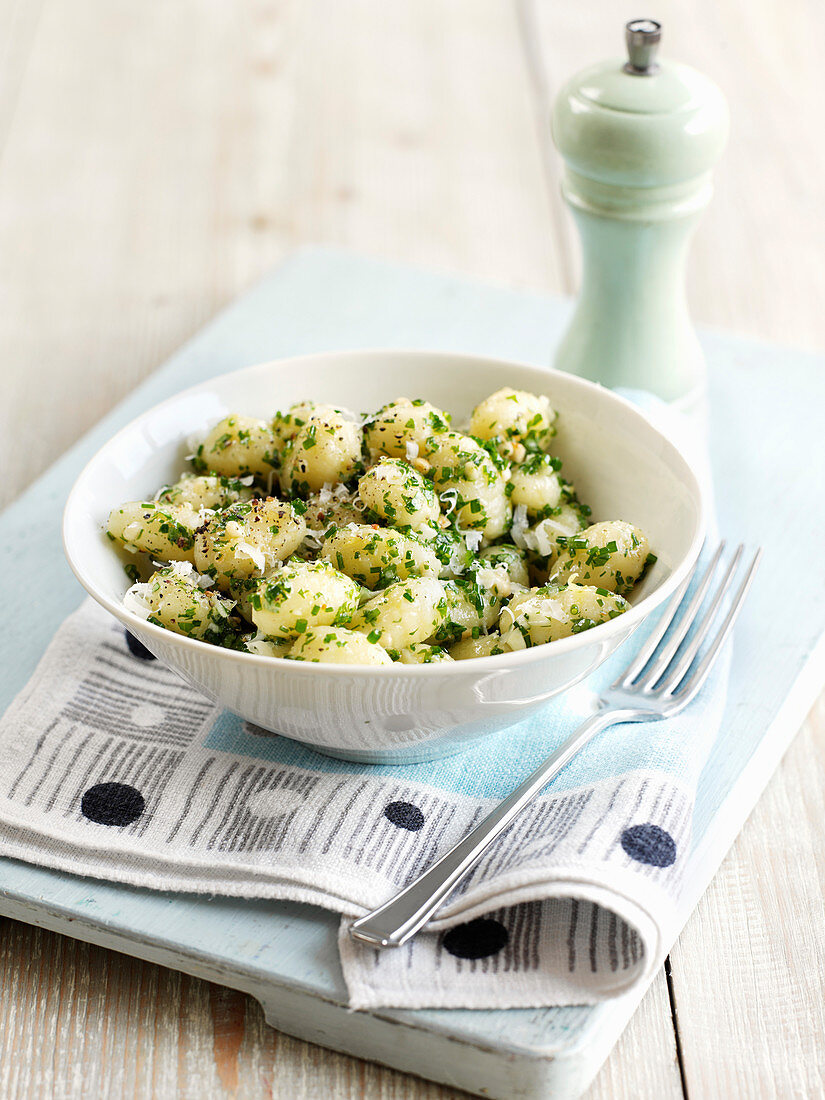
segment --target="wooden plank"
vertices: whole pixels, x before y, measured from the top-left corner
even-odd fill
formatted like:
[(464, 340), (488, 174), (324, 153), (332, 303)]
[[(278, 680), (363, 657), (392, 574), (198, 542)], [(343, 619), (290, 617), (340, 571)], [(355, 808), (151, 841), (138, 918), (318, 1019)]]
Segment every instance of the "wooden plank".
[(300, 240), (318, 238), (414, 263), (455, 268), (485, 278), (519, 285), (556, 285), (558, 256), (549, 234), (548, 208), (528, 80), (524, 69), (515, 9), (499, 0), (457, 0), (447, 5), (432, 2), (387, 5), (378, 0), (305, 5), (294, 75), (300, 138), (291, 146), (293, 230)]
[(367, 1096), (380, 1100), (452, 1100), (465, 1094), (370, 1063), (334, 1053), (274, 1031), (265, 1022), (261, 1008), (253, 998), (183, 974), (12, 921), (2, 921), (0, 933), (0, 1094), (7, 1100), (70, 1096), (104, 1098), (129, 1096), (243, 1098), (247, 1100), (296, 1100), (320, 1097), (354, 1100)]
[(663, 970), (655, 979), (585, 1096), (585, 1100), (681, 1100), (683, 1096), (667, 984)]
[[(257, 27), (218, 2), (183, 2), (173, 5), (81, 0), (74, 5), (46, 2), (17, 104), (0, 175), (0, 291), (4, 304), (1, 334), (9, 379), (0, 419), (0, 465), (8, 475), (0, 492), (5, 500), (69, 445), (237, 290), (244, 276), (234, 259), (252, 230), (235, 222), (236, 190), (249, 173), (242, 160), (256, 160), (256, 149), (243, 147), (243, 120), (264, 97), (259, 81), (248, 79)], [(258, 139), (268, 132), (277, 149), (283, 151), (287, 128), (277, 94), (259, 122)], [(43, 409), (42, 394), (50, 394), (49, 408)]]
[(15, 112), (20, 89), (31, 53), (42, 6), (42, 0), (4, 0), (0, 5), (0, 160), (1, 164), (7, 138)]
[(672, 952), (675, 992), (689, 1095), (758, 1098), (766, 1096), (820, 1096), (825, 1092), (821, 1055), (825, 1023), (825, 975), (821, 962), (825, 948), (825, 855), (823, 849), (825, 801), (825, 695), (819, 701)]
[[(366, 1096), (380, 1100), (458, 1100), (464, 1093), (320, 1048), (274, 1031), (265, 1022), (259, 1003), (245, 994), (7, 919), (0, 924), (0, 1091), (6, 1100), (23, 1100), (72, 1093), (104, 1098), (131, 1095), (234, 1097), (289, 1100), (324, 1096), (352, 1100)], [(655, 1097), (659, 1100), (677, 1100), (682, 1097), (664, 976), (660, 974), (587, 1095), (588, 1100)]]
[[(0, 326), (8, 379), (0, 416), (0, 505), (18, 491), (212, 314), (300, 242), (323, 239), (421, 263), (455, 268), (518, 285), (558, 283), (545, 186), (514, 9), (496, 0), (390, 5), (374, 0), (306, 5), (290, 0), (227, 5), (218, 0), (182, 0), (174, 5), (80, 0), (71, 6), (47, 0), (18, 101), (0, 176), (0, 294), (6, 304)], [(43, 411), (42, 393), (50, 393), (52, 414)]]

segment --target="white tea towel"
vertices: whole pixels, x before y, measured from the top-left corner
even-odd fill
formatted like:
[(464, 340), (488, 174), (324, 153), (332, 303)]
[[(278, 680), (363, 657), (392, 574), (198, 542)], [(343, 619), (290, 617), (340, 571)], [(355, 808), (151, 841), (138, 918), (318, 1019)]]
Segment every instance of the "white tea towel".
[(612, 680), (648, 632), (642, 628), (591, 680), (521, 724), (478, 742), (458, 757), (413, 766), (373, 767), (335, 761), (221, 711), (162, 666), (103, 611), (88, 600), (60, 629), (28, 685), (0, 721), (0, 854), (78, 874), (163, 890), (289, 899), (317, 904), (342, 913), (341, 959), (353, 1007), (516, 1007), (597, 1002), (646, 981), (665, 953), (679, 914), (681, 870), (689, 847), (695, 785), (720, 723), (728, 673), (723, 660), (690, 710), (667, 722), (618, 726), (603, 733), (528, 807), (444, 906), (431, 927), (402, 949), (382, 953), (351, 942), (346, 923), (384, 901), (442, 854), (553, 750), (592, 709), (594, 693)]

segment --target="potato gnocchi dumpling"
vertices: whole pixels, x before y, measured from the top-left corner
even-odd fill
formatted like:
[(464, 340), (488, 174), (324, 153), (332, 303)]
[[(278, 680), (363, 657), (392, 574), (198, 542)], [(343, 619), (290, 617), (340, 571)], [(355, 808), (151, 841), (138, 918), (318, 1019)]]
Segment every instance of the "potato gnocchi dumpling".
[(602, 588), (575, 584), (563, 585), (549, 584), (516, 596), (502, 611), (500, 623), (502, 651), (510, 651), (547, 643), (581, 632), (624, 613), (629, 606), (623, 597)]
[(195, 531), (200, 522), (198, 514), (188, 505), (173, 505), (161, 504), (155, 501), (125, 503), (110, 513), (106, 529), (108, 537), (133, 554), (142, 552), (165, 561), (193, 561), (194, 555)]
[(563, 486), (557, 472), (561, 465), (560, 461), (544, 453), (531, 455), (524, 462), (513, 469), (511, 477), (511, 501), (514, 506), (524, 505), (530, 517), (550, 515), (562, 501)]
[(578, 500), (564, 502), (556, 508), (551, 516), (543, 519), (537, 525), (542, 531), (551, 533), (558, 540), (558, 534), (566, 535), (574, 534), (585, 529), (589, 525), (590, 508), (581, 505)]
[(250, 597), (252, 622), (264, 636), (271, 638), (296, 637), (307, 632), (310, 627), (341, 625), (348, 622), (358, 606), (360, 590), (357, 584), (325, 561), (297, 562), (263, 579)]
[(485, 399), (473, 410), (470, 427), (470, 433), (480, 439), (494, 442), (504, 458), (522, 461), (526, 453), (533, 451), (547, 451), (555, 431), (556, 413), (547, 397), (505, 387)]
[(236, 602), (237, 611), (248, 621), (252, 623), (252, 597), (256, 593), (262, 579), (266, 579), (266, 575), (262, 576), (253, 575), (249, 577), (231, 579), (226, 587), (227, 594)]
[(244, 647), (246, 651), (262, 656), (287, 658), (295, 642), (294, 638), (268, 638), (259, 632), (244, 639)]
[(373, 665), (388, 665), (393, 663), (391, 657), (383, 647), (369, 640), (363, 633), (340, 627), (318, 627), (300, 636), (289, 651), (289, 657), (295, 660), (319, 663)]
[(438, 489), (440, 498), (446, 505), (458, 526), (479, 530), (489, 541), (502, 536), (507, 529), (511, 511), (507, 488), (507, 469), (504, 463), (491, 455), (478, 441), (455, 432), (448, 432), (439, 437), (437, 446), (428, 459), (430, 466), (429, 474)]
[(278, 411), (272, 419), (271, 427), (279, 454), (282, 454), (287, 445), (297, 436), (313, 412), (337, 412), (332, 406), (320, 406), (310, 400), (293, 403), (285, 413)]
[(199, 571), (214, 578), (218, 586), (228, 590), (232, 582), (250, 577), (262, 577), (295, 552), (303, 541), (306, 531), (305, 521), (291, 504), (269, 497), (239, 503), (215, 513), (195, 538), (194, 559)]
[(310, 494), (307, 498), (304, 516), (308, 529), (314, 532), (326, 532), (331, 526), (342, 527), (348, 524), (363, 522), (363, 513), (356, 505), (355, 495), (349, 491), (342, 482), (332, 488), (326, 486), (316, 493)]
[(265, 421), (245, 416), (231, 415), (220, 421), (207, 435), (203, 442), (197, 448), (193, 457), (193, 464), (197, 473), (205, 474), (212, 473), (225, 477), (267, 476), (278, 463), (276, 440), (271, 428)]
[(280, 479), (283, 490), (290, 495), (306, 496), (311, 492), (319, 490), (324, 486), (346, 481), (360, 469), (363, 438), (360, 426), (337, 410), (324, 406), (321, 411), (313, 410), (304, 425), (286, 447), (283, 453)]
[(478, 552), (483, 540), (479, 531), (460, 530), (455, 527), (442, 528), (438, 526), (423, 529), (416, 533), (431, 546), (438, 558), (441, 566), (439, 575), (443, 578), (453, 578), (464, 574), (473, 568)]
[(569, 537), (587, 528), (590, 510), (575, 500), (557, 506), (550, 515), (532, 524), (525, 505), (521, 504), (516, 506), (510, 533), (513, 542), (524, 551), (527, 563), (532, 575), (537, 572), (545, 575), (554, 563), (560, 548)]
[(438, 557), (430, 547), (410, 535), (377, 526), (352, 524), (328, 533), (320, 553), (341, 571), (365, 587), (371, 589), (385, 588), (390, 583), (413, 576), (438, 576), (441, 566)]
[(253, 497), (252, 476), (237, 478), (213, 475), (202, 475), (184, 474), (177, 482), (162, 489), (156, 499), (159, 504), (188, 505), (197, 512), (212, 511), (240, 502), (249, 500)]
[(605, 588), (621, 594), (630, 591), (645, 569), (650, 551), (648, 540), (640, 529), (620, 521), (609, 521), (593, 524), (579, 534), (566, 538), (551, 573), (551, 580), (562, 585), (576, 575), (579, 582)]
[(105, 533), (122, 550), (129, 577), (151, 577), (128, 590), (124, 603), (150, 622), (201, 640), (261, 656), (323, 664), (404, 665), (441, 664), (508, 653), (580, 633), (625, 612), (627, 595), (655, 558), (642, 531), (622, 519), (594, 520), (553, 451), (557, 415), (550, 397), (503, 387), (473, 408), (466, 431), (454, 428), (451, 414), (422, 399), (397, 398), (370, 415), (302, 399), (267, 420), (233, 414), (222, 418), (193, 449), (190, 468), (148, 500), (129, 502), (111, 510)]
[(417, 643), (426, 641), (434, 637), (446, 611), (447, 602), (444, 586), (437, 578), (413, 578), (392, 584), (361, 606), (353, 616), (350, 625), (387, 649), (399, 653)]
[(393, 527), (409, 527), (417, 530), (427, 525), (436, 523), (440, 517), (440, 505), (434, 486), (406, 461), (394, 458), (382, 458), (359, 479), (359, 496), (366, 508), (376, 519)]
[(448, 652), (452, 659), (456, 661), (491, 656), (502, 652), (500, 635), (494, 632), (476, 637), (468, 637), (451, 646)]
[(410, 664), (425, 664), (451, 662), (453, 658), (442, 646), (423, 643), (415, 643), (400, 651), (398, 659), (401, 663)]
[(364, 428), (366, 443), (373, 456), (386, 456), (404, 458), (414, 461), (425, 458), (440, 435), (450, 430), (451, 415), (425, 401), (401, 398), (386, 405), (367, 421)]
[(444, 582), (445, 600), (442, 621), (435, 633), (435, 639), (440, 644), (448, 645), (468, 637), (477, 637), (489, 631), (497, 621), (502, 601), (493, 589), (487, 588), (476, 579)]
[(529, 585), (529, 575), (525, 551), (512, 544), (504, 543), (487, 547), (480, 552), (479, 558), (482, 565), (491, 568), (502, 567), (513, 584), (525, 587)]
[(156, 571), (147, 582), (133, 586), (128, 595), (127, 606), (148, 621), (189, 637), (225, 644), (229, 638), (236, 639), (238, 622), (231, 617), (233, 603), (215, 592), (200, 587), (198, 575), (189, 563), (176, 563)]

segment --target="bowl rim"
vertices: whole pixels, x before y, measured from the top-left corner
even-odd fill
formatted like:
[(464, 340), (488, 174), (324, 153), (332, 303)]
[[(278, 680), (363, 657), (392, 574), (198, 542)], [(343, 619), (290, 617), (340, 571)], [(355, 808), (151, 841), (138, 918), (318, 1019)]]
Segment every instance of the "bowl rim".
[[(206, 644), (214, 658), (261, 667), (287, 668), (294, 675), (317, 675), (320, 670), (333, 676), (446, 676), (485, 671), (494, 671), (547, 659), (586, 647), (598, 638), (605, 640), (611, 634), (631, 632), (674, 593), (696, 563), (704, 543), (708, 524), (708, 498), (702, 481), (683, 448), (646, 417), (640, 408), (623, 396), (600, 384), (551, 367), (514, 360), (446, 350), (370, 347), (358, 349), (332, 350), (263, 361), (221, 373), (176, 392), (140, 413), (111, 436), (84, 465), (74, 482), (64, 505), (61, 529), (64, 554), (75, 577), (93, 599), (129, 629), (137, 629), (170, 645), (202, 651)], [(561, 378), (575, 389), (597, 392), (643, 422), (683, 464), (686, 483), (698, 507), (698, 521), (688, 551), (656, 590), (615, 618), (583, 632), (553, 642), (501, 654), (464, 659), (460, 661), (420, 664), (362, 665), (298, 661), (222, 648), (175, 632), (148, 622), (101, 591), (74, 551), (71, 529), (88, 478), (110, 448), (167, 407), (186, 397), (225, 383), (237, 374), (283, 370), (333, 358), (361, 360), (397, 355), (422, 359), (445, 358), (466, 363), (482, 363), (487, 367), (516, 368), (544, 376)]]

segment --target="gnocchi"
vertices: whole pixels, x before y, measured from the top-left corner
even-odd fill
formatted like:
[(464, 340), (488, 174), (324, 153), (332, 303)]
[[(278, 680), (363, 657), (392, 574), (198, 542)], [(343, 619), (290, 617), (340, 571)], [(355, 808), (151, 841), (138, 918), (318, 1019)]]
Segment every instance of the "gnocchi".
[(649, 552), (648, 540), (641, 530), (621, 521), (608, 521), (594, 524), (581, 532), (565, 539), (549, 578), (557, 583), (567, 583), (575, 576), (580, 582), (602, 587), (621, 594), (628, 592), (640, 577), (645, 567)]
[(250, 417), (234, 415), (223, 419), (210, 431), (194, 453), (193, 463), (196, 473), (233, 477), (254, 476), (267, 476), (278, 463), (275, 435), (265, 421)]
[(517, 596), (503, 609), (500, 622), (502, 651), (510, 651), (547, 643), (581, 632), (617, 616), (627, 610), (628, 604), (624, 598), (603, 588), (575, 584), (563, 585), (549, 584)]
[(394, 530), (366, 525), (350, 524), (327, 534), (321, 552), (322, 556), (333, 563), (339, 570), (369, 589), (385, 588), (390, 583), (413, 576), (438, 576), (441, 566), (437, 555), (429, 546), (413, 537)]
[(350, 626), (365, 633), (370, 640), (378, 642), (387, 649), (399, 653), (415, 644), (433, 638), (442, 622), (447, 609), (446, 591), (442, 582), (435, 578), (414, 578), (409, 580), (396, 582), (362, 605), (353, 616)]
[(156, 498), (159, 504), (186, 505), (200, 513), (207, 513), (239, 502), (251, 500), (253, 496), (252, 477), (236, 478), (221, 476), (200, 476), (192, 474), (184, 474), (177, 482), (162, 489)]
[(194, 561), (195, 530), (199, 522), (197, 515), (189, 505), (163, 505), (155, 501), (126, 503), (110, 512), (106, 530), (108, 537), (131, 553), (142, 552), (165, 561)]
[(480, 439), (494, 442), (502, 455), (506, 458), (521, 462), (528, 452), (546, 451), (555, 432), (556, 413), (547, 397), (507, 388), (502, 388), (480, 403), (473, 411), (470, 428), (471, 433)]
[(489, 656), (503, 652), (501, 648), (501, 638), (498, 633), (494, 632), (489, 634), (466, 638), (450, 647), (449, 654), (453, 660), (463, 660)]
[(424, 643), (414, 643), (407, 648), (401, 650), (398, 658), (402, 664), (424, 664), (449, 662), (454, 659), (443, 647)]
[(295, 660), (319, 663), (371, 665), (385, 665), (392, 664), (392, 659), (385, 649), (376, 643), (371, 641), (362, 633), (341, 627), (320, 627), (301, 635), (291, 648), (288, 655)]
[(501, 600), (494, 589), (476, 580), (460, 580), (444, 582), (445, 600), (442, 621), (435, 633), (435, 640), (442, 644), (449, 644), (470, 637), (476, 637), (488, 632), (497, 620), (501, 605)]
[(200, 572), (213, 577), (220, 588), (228, 590), (232, 582), (254, 576), (263, 576), (296, 551), (303, 541), (306, 530), (305, 521), (292, 504), (268, 498), (238, 503), (216, 513), (195, 536), (194, 561)]
[(503, 568), (512, 584), (527, 587), (529, 583), (529, 575), (525, 552), (515, 545), (505, 543), (488, 547), (482, 550), (479, 556), (481, 562), (491, 568)]
[(528, 457), (526, 461), (513, 469), (511, 480), (512, 487), (511, 500), (514, 506), (524, 505), (529, 516), (548, 516), (561, 504), (563, 488), (557, 472), (561, 465), (560, 461), (545, 454), (535, 454)]
[(245, 639), (245, 648), (248, 652), (262, 656), (287, 658), (295, 642), (294, 638), (268, 638), (258, 633)]
[(387, 456), (424, 462), (429, 451), (434, 448), (436, 438), (450, 430), (451, 416), (425, 401), (401, 398), (382, 407), (365, 425), (365, 438), (369, 450), (374, 457)]
[(440, 505), (435, 489), (420, 473), (406, 462), (391, 458), (382, 458), (363, 475), (359, 482), (359, 493), (360, 499), (377, 520), (393, 527), (407, 527), (418, 529), (437, 522), (440, 517)]
[(105, 531), (127, 559), (125, 568), (134, 582), (124, 598), (129, 607), (152, 623), (196, 639), (264, 657), (323, 664), (422, 665), (485, 658), (555, 641), (597, 626), (628, 610), (627, 595), (655, 559), (644, 532), (627, 521), (594, 519), (551, 451), (558, 417), (549, 397), (503, 387), (472, 409), (466, 432), (455, 429), (450, 414), (422, 399), (397, 398), (370, 416), (304, 400), (268, 420), (231, 414), (210, 429), (190, 455), (191, 468), (148, 500), (128, 502), (112, 509)]
[(199, 577), (190, 563), (177, 562), (155, 571), (146, 583), (133, 586), (129, 593), (128, 606), (146, 620), (188, 637), (224, 644), (237, 635), (238, 619), (232, 620), (233, 603), (217, 593), (206, 590), (199, 583)]
[(357, 610), (360, 592), (359, 586), (352, 580), (336, 570), (326, 561), (296, 562), (263, 579), (250, 597), (251, 615), (252, 622), (264, 636), (271, 638), (296, 637), (307, 632), (310, 626), (321, 627), (346, 624)]
[(438, 444), (428, 459), (431, 477), (439, 491), (440, 499), (445, 502), (460, 527), (480, 530), (489, 541), (502, 536), (507, 529), (511, 511), (507, 490), (506, 466), (483, 447), (478, 441), (455, 432), (447, 432), (438, 439)]
[(281, 472), (281, 486), (290, 495), (304, 495), (319, 490), (326, 484), (334, 484), (348, 480), (359, 468), (363, 438), (361, 429), (357, 423), (347, 418), (338, 410), (325, 406), (310, 411), (304, 424), (287, 444), (283, 453)]

